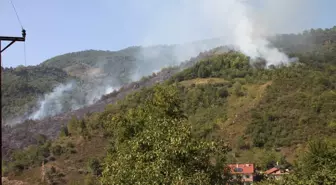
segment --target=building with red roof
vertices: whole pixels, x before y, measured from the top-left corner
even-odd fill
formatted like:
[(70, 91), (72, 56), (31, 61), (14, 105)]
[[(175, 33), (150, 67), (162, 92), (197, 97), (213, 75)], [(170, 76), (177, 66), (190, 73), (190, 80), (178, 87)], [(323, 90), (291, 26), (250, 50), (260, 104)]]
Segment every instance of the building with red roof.
[(249, 185), (253, 183), (255, 178), (255, 169), (254, 164), (246, 163), (248, 164), (230, 164), (228, 165), (230, 169), (231, 174), (232, 174), (234, 179), (240, 177), (241, 177), (241, 179), (244, 183), (244, 185)]
[(277, 167), (274, 167), (264, 172), (264, 174), (268, 176), (269, 177), (273, 177), (273, 178), (278, 180), (282, 178), (283, 176), (284, 175), (289, 174), (287, 169), (285, 170), (281, 170), (281, 169)]

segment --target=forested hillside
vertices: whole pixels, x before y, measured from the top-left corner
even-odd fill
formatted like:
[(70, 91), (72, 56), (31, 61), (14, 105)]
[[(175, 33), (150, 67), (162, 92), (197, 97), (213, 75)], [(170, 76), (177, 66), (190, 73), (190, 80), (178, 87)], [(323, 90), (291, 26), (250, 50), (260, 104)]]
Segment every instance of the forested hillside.
[[(29, 114), (39, 109), (39, 100), (43, 99), (48, 93), (52, 93), (56, 87), (62, 85), (66, 87), (69, 83), (71, 87), (69, 96), (63, 96), (48, 100), (47, 105), (53, 104), (57, 101), (66, 102), (75, 102), (76, 106), (61, 105), (61, 110), (55, 112), (58, 114), (89, 105), (98, 100), (103, 95), (111, 91), (110, 89), (117, 88), (140, 78), (151, 74), (155, 71), (159, 71), (162, 68), (178, 64), (191, 57), (196, 56), (199, 52), (216, 46), (218, 42), (211, 40), (207, 40), (200, 42), (192, 43), (184, 45), (165, 45), (146, 47), (131, 47), (118, 51), (108, 51), (90, 50), (70, 53), (54, 57), (45, 61), (39, 65), (26, 67), (22, 66), (15, 68), (4, 68), (2, 75), (4, 85), (2, 89), (2, 97), (3, 101), (2, 108), (4, 120), (10, 123), (14, 118), (19, 120), (28, 118)], [(51, 111), (43, 111), (36, 118), (43, 118), (43, 116), (53, 116), (53, 114), (43, 113)], [(81, 91), (86, 93), (85, 95)]]
[[(336, 40), (335, 27), (321, 32), (312, 31), (308, 33), (313, 41), (310, 51), (298, 49), (302, 45), (293, 43), (285, 47), (291, 57), (298, 57), (297, 61), (286, 65), (265, 67), (265, 62), (261, 59), (251, 64), (248, 56), (236, 51), (215, 54), (200, 61), (186, 69), (174, 75), (163, 83), (141, 89), (114, 104), (108, 105), (103, 112), (92, 112), (80, 119), (73, 117), (67, 125), (61, 129), (59, 136), (55, 141), (49, 141), (42, 135), (37, 139), (38, 144), (23, 151), (14, 152), (10, 161), (3, 163), (5, 176), (33, 183), (41, 182), (41, 163), (45, 161), (46, 181), (62, 184), (97, 184), (99, 181), (104, 184), (122, 183), (201, 184), (223, 184), (232, 180), (230, 174), (225, 172), (225, 165), (229, 163), (242, 163), (251, 162), (256, 164), (258, 170), (266, 170), (277, 163), (294, 171), (282, 181), (264, 180), (263, 184), (332, 184), (336, 179), (336, 158), (335, 154), (336, 134)], [(294, 35), (283, 35), (280, 40), (285, 40)], [(118, 91), (103, 97), (107, 98), (115, 96)], [(302, 34), (295, 36), (301, 38)]]
[[(75, 80), (78, 82), (85, 79), (88, 74), (98, 71), (101, 75), (106, 74), (101, 71), (99, 67), (95, 67), (98, 61), (97, 55), (101, 57), (101, 61), (106, 63), (106, 57), (112, 54), (114, 52), (104, 52), (91, 50), (93, 51), (86, 51), (68, 54), (56, 57), (45, 62), (37, 66), (27, 66), (29, 67), (20, 66), (16, 68), (4, 68), (2, 75), (3, 84), (2, 91), (2, 108), (4, 120), (15, 118), (22, 115), (32, 113), (34, 107), (36, 107), (38, 99), (43, 97), (46, 93), (52, 92), (54, 88), (61, 84), (66, 83), (70, 80)], [(116, 66), (120, 72), (123, 66), (119, 66), (116, 63)], [(112, 61), (113, 64), (117, 62)]]
[(55, 86), (61, 83), (65, 82), (71, 78), (66, 72), (60, 69), (51, 67), (39, 67), (33, 66), (25, 67), (21, 66), (16, 68), (6, 68), (2, 69), (2, 78), (1, 76), (2, 84), (2, 106), (2, 116), (4, 120), (8, 119), (12, 119), (20, 115), (28, 114), (31, 112), (30, 108), (35, 106), (37, 98), (47, 92), (51, 92)]
[(277, 35), (276, 37), (270, 38), (275, 47), (280, 48), (287, 52), (296, 52), (294, 53), (310, 52), (314, 51), (315, 52), (320, 52), (324, 50), (333, 49), (332, 45), (335, 44), (336, 32), (336, 26), (332, 28), (320, 29), (322, 28), (316, 29), (306, 30), (299, 34), (287, 34)]

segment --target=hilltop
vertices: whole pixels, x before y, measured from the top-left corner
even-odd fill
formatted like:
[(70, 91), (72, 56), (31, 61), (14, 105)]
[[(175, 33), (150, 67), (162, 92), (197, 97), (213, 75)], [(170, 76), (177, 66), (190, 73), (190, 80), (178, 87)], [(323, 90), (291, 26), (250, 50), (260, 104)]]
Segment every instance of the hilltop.
[[(230, 163), (253, 161), (263, 171), (278, 161), (283, 165), (294, 165), (294, 161), (304, 152), (309, 141), (322, 138), (331, 143), (336, 141), (335, 128), (336, 112), (336, 65), (336, 32), (335, 28), (324, 30), (314, 30), (303, 34), (278, 36), (273, 42), (281, 47), (289, 56), (298, 58), (297, 62), (287, 65), (265, 67), (265, 61), (259, 60), (252, 64), (247, 56), (239, 52), (218, 48), (202, 54), (178, 67), (164, 69), (160, 72), (124, 86), (120, 89), (105, 96), (93, 105), (79, 110), (40, 121), (32, 122), (5, 129), (3, 148), (8, 151), (15, 144), (20, 148), (36, 143), (23, 151), (14, 152), (6, 166), (8, 175), (14, 179), (35, 183), (40, 180), (41, 161), (46, 161), (46, 168), (50, 170), (47, 176), (51, 181), (61, 183), (92, 183), (98, 179), (104, 182), (112, 182), (109, 180), (134, 182), (134, 175), (138, 181), (149, 182), (156, 180), (166, 180), (173, 183), (176, 177), (183, 177), (184, 182), (192, 182), (196, 179), (208, 182), (210, 176), (216, 174), (216, 168), (208, 161), (213, 158)], [(326, 146), (324, 155), (333, 159), (331, 147)], [(323, 170), (334, 170), (335, 161), (331, 160)], [(326, 171), (329, 173), (318, 174), (322, 177), (328, 176), (333, 171)], [(178, 173), (173, 173), (175, 168), (179, 169)], [(306, 179), (305, 172), (300, 179)], [(153, 178), (158, 175), (166, 178)], [(295, 42), (286, 42), (286, 40), (295, 40)], [(301, 39), (306, 42), (297, 42)]]

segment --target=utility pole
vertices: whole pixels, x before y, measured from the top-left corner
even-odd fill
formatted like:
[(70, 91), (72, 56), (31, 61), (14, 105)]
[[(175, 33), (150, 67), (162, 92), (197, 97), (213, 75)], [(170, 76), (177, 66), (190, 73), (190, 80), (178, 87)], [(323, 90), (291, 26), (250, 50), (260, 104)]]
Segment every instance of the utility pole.
[[(0, 36), (0, 61), (1, 69), (2, 67), (2, 52), (6, 50), (9, 47), (15, 42), (17, 41), (21, 42), (25, 42), (26, 34), (26, 33), (25, 29), (22, 29), (22, 37), (16, 37), (4, 36)], [(2, 41), (12, 41), (9, 44), (2, 49), (1, 44)], [(2, 92), (2, 69), (1, 70), (0, 73), (1, 77), (0, 75), (0, 80), (1, 84), (0, 89)], [(1, 127), (2, 129), (3, 119), (3, 118), (1, 118)], [(2, 106), (2, 96), (0, 100)], [(2, 111), (2, 107), (1, 110), (1, 114), (3, 117)]]
[[(7, 49), (9, 47), (15, 42), (17, 41), (24, 42), (25, 42), (26, 34), (26, 32), (23, 28), (22, 31), (22, 37), (16, 37), (4, 36), (0, 36), (0, 63), (2, 67), (1, 53)], [(1, 42), (3, 41), (12, 41), (9, 44), (2, 49), (1, 46)]]

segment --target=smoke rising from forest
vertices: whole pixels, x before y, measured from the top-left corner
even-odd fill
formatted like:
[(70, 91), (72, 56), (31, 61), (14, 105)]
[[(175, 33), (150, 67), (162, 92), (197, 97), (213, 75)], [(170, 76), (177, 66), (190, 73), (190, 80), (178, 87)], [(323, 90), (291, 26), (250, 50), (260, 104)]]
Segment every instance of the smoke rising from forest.
[[(147, 20), (152, 23), (146, 26), (146, 34), (144, 35), (142, 44), (148, 46), (140, 49), (135, 55), (133, 70), (128, 75), (129, 80), (134, 81), (170, 65), (176, 65), (197, 55), (201, 52), (222, 45), (232, 45), (243, 53), (251, 57), (252, 59), (261, 57), (266, 60), (268, 65), (275, 65), (292, 61), (287, 55), (271, 45), (267, 38), (278, 33), (300, 32), (305, 26), (308, 20), (312, 20), (310, 15), (314, 13), (312, 8), (313, 6), (313, 0), (284, 0), (280, 1), (266, 0), (253, 0), (249, 1), (235, 0), (186, 0), (184, 1), (179, 1), (177, 6), (168, 6), (164, 3), (154, 4), (147, 4), (142, 1), (134, 1), (129, 5), (134, 7), (138, 11), (152, 11), (156, 13)], [(96, 81), (85, 87), (74, 82), (63, 84), (55, 88), (53, 92), (44, 96), (39, 103), (38, 110), (29, 117), (35, 119), (40, 119), (48, 116), (52, 116), (66, 111), (73, 110), (89, 105), (95, 102), (103, 95), (109, 93), (118, 88), (122, 85), (119, 80), (113, 79), (116, 77), (107, 76), (98, 83)], [(152, 45), (161, 44), (173, 44), (176, 43), (185, 43), (181, 45), (172, 45), (165, 47), (157, 48)], [(206, 39), (204, 38), (221, 38), (209, 40), (205, 43), (200, 42), (194, 43), (190, 41)], [(99, 67), (106, 70), (106, 66)]]
[[(205, 48), (211, 48), (215, 47), (211, 41), (211, 46), (206, 43), (198, 43), (198, 46), (191, 44), (176, 46), (177, 45), (165, 46), (141, 47), (134, 48), (133, 57), (110, 57), (104, 60), (100, 60), (94, 68), (99, 69), (95, 74), (89, 73), (82, 80), (84, 81), (73, 81), (57, 86), (52, 92), (41, 97), (38, 103), (36, 111), (29, 115), (28, 119), (41, 119), (50, 116), (54, 116), (64, 112), (78, 109), (92, 104), (98, 101), (102, 96), (119, 89), (123, 84), (140, 80), (143, 76), (147, 76), (165, 67), (176, 65), (194, 56)], [(195, 49), (192, 52), (190, 49), (190, 55), (183, 53), (191, 46)]]
[(65, 84), (61, 84), (54, 88), (53, 92), (47, 94), (42, 98), (40, 100), (38, 104), (38, 109), (29, 116), (29, 119), (34, 119), (32, 120), (41, 119), (49, 116), (53, 116), (69, 111), (76, 110), (85, 106), (90, 105), (94, 103), (100, 99), (104, 95), (110, 93), (117, 88), (110, 85), (104, 86), (106, 85), (91, 85), (89, 88), (89, 85), (86, 87), (75, 81), (71, 81)]
[[(276, 48), (274, 48), (266, 38), (278, 33), (289, 33), (302, 31), (313, 20), (314, 10), (314, 4), (317, 1), (309, 0), (282, 0), (280, 1), (266, 0), (185, 0), (179, 3), (175, 6), (168, 6), (164, 3), (151, 7), (142, 1), (137, 3), (131, 3), (138, 9), (147, 9), (147, 11), (154, 11), (155, 15), (152, 19), (153, 24), (147, 28), (147, 33), (144, 39), (144, 43), (150, 44), (164, 42), (164, 43), (185, 41), (189, 41), (202, 38), (221, 37), (222, 45), (233, 45), (242, 52), (252, 58), (260, 57), (265, 59), (268, 65), (274, 64), (278, 64), (282, 62), (287, 63), (289, 60), (287, 56)], [(190, 48), (191, 52), (194, 49)]]

